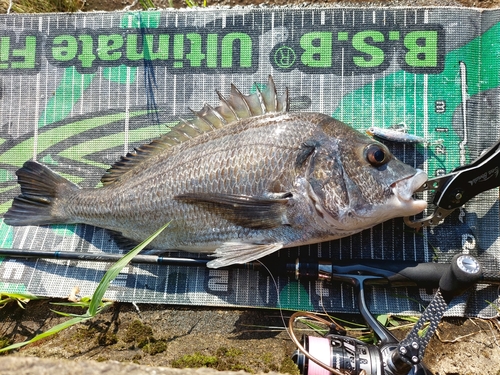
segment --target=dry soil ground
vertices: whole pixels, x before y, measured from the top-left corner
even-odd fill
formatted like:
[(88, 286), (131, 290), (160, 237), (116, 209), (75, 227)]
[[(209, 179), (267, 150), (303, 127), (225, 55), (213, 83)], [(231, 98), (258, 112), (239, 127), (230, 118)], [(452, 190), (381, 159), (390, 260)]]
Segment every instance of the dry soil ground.
[[(19, 351), (0, 358), (0, 374), (124, 374), (179, 374), (170, 367), (209, 367), (220, 370), (259, 372), (280, 372), (299, 373), (289, 358), (295, 348), (284, 330), (282, 319), (278, 311), (218, 309), (201, 308), (197, 309), (156, 305), (142, 305), (137, 308), (127, 304), (116, 304), (95, 320), (71, 328), (53, 337), (38, 342)], [(438, 334), (432, 339), (424, 360), (435, 375), (464, 375), (471, 374), (500, 375), (500, 333), (498, 320), (448, 319), (440, 325)], [(9, 342), (22, 341), (48, 329), (65, 319), (54, 314), (48, 301), (31, 301), (24, 310), (13, 304), (0, 310), (0, 337)], [(421, 5), (441, 5), (468, 6), (489, 8), (500, 6), (500, 0), (455, 0), (363, 1), (357, 0), (347, 4), (368, 6)], [(112, 10), (122, 9), (127, 6), (138, 8), (138, 3), (131, 0), (88, 0), (81, 3), (83, 11)], [(301, 0), (281, 0), (273, 1), (251, 0), (208, 0), (209, 5), (252, 5), (264, 3), (268, 6), (275, 4), (304, 4)], [(307, 1), (311, 5), (339, 5), (335, 2)], [(165, 7), (170, 5), (169, 0), (154, 0), (155, 4)], [(184, 0), (171, 0), (174, 7), (186, 6)], [(0, 0), (0, 12), (7, 9), (9, 1)], [(213, 372), (204, 369), (204, 374)], [(397, 335), (404, 336), (404, 330)]]
[[(347, 1), (325, 0), (207, 0), (208, 5), (242, 6), (264, 4), (268, 6), (279, 5), (297, 5), (307, 4), (313, 6), (340, 6), (348, 5), (353, 6), (455, 6), (490, 8), (500, 6), (500, 0), (355, 0)], [(137, 8), (141, 7), (137, 1), (131, 0), (84, 0), (83, 11), (102, 10), (109, 10), (122, 9), (127, 6), (132, 5)], [(159, 7), (168, 7), (172, 5), (177, 8), (186, 6), (185, 0), (154, 0), (153, 3)], [(194, 3), (202, 4), (204, 0), (193, 0)]]
[[(87, 323), (72, 327), (55, 336), (33, 344), (0, 359), (0, 374), (31, 374), (50, 373), (55, 365), (59, 366), (58, 373), (78, 373), (77, 368), (86, 374), (101, 373), (125, 374), (131, 372), (130, 364), (159, 367), (207, 367), (220, 370), (230, 371), (299, 373), (290, 358), (295, 348), (284, 329), (281, 314), (274, 310), (245, 310), (200, 308), (196, 309), (170, 306), (142, 305), (137, 308), (128, 304), (115, 304), (110, 310)], [(498, 320), (460, 319), (449, 319), (442, 323), (426, 352), (425, 363), (435, 375), (496, 375), (500, 374), (500, 334)], [(44, 331), (66, 319), (57, 316), (48, 309), (55, 308), (46, 301), (31, 301), (24, 310), (13, 304), (0, 311), (0, 336), (7, 340), (18, 342)], [(30, 357), (49, 358), (53, 361), (38, 363), (36, 370), (32, 370)], [(395, 331), (396, 336), (404, 337), (408, 328)], [(135, 371), (147, 373), (145, 367), (132, 367)], [(283, 317), (287, 320), (289, 313), (285, 311)], [(71, 310), (75, 313), (82, 313), (77, 310)], [(118, 361), (122, 366), (115, 365)]]

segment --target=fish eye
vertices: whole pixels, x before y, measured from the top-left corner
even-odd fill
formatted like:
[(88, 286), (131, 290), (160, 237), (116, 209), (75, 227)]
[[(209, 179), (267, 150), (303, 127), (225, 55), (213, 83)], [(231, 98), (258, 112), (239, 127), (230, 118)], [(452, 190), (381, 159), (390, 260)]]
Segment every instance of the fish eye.
[(380, 145), (374, 144), (370, 144), (372, 145), (367, 146), (365, 150), (365, 156), (367, 160), (372, 166), (377, 167), (382, 166), (383, 164), (387, 163), (388, 159), (388, 155), (387, 151), (383, 149)]

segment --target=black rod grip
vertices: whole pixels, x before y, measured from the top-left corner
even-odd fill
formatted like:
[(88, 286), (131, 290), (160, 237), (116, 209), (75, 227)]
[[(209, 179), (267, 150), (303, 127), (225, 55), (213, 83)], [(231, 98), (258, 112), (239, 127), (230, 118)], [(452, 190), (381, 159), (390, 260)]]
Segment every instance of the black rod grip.
[(483, 270), (483, 276), (479, 281), (480, 283), (491, 284), (500, 284), (500, 273), (498, 272), (487, 271)]

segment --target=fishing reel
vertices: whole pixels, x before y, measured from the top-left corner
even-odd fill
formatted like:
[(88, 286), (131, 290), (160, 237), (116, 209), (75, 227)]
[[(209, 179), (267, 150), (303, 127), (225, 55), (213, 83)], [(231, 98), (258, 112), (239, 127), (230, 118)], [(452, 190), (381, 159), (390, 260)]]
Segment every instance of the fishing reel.
[[(299, 368), (302, 374), (315, 375), (326, 375), (338, 371), (343, 374), (371, 374), (384, 375), (384, 358), (382, 352), (377, 346), (346, 336), (344, 332), (340, 331), (332, 325), (329, 333), (323, 337), (310, 336), (304, 335), (300, 344), (299, 349), (294, 354), (292, 358)], [(292, 318), (293, 320), (304, 318), (312, 319), (325, 324), (332, 323), (312, 314), (302, 313), (297, 313)]]
[[(482, 278), (482, 270), (478, 261), (470, 255), (460, 254), (455, 256), (441, 275), (437, 292), (418, 321), (403, 341), (398, 340), (369, 313), (364, 296), (364, 285), (375, 279), (381, 279), (380, 275), (330, 274), (331, 279), (351, 283), (357, 292), (358, 302), (360, 313), (379, 339), (377, 345), (369, 344), (347, 336), (345, 330), (338, 324), (313, 313), (303, 312), (298, 312), (292, 315), (289, 321), (289, 331), (292, 339), (298, 348), (293, 355), (293, 359), (303, 375), (404, 375), (408, 374), (421, 375), (427, 375), (432, 373), (422, 363), (423, 355), (428, 344), (447, 308), (449, 303), (454, 297), (459, 295)], [(303, 335), (301, 342), (297, 339), (294, 326), (299, 321), (306, 318), (329, 326), (329, 332), (322, 337)], [(425, 325), (429, 325), (423, 335), (421, 331)], [(370, 273), (366, 270), (356, 273)]]

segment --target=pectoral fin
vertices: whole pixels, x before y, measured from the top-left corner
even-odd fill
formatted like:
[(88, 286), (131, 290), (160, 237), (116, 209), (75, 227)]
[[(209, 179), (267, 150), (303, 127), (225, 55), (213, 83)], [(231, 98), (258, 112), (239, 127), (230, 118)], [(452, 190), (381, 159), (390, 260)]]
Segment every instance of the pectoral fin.
[(228, 242), (217, 248), (214, 255), (217, 259), (212, 260), (207, 263), (207, 267), (212, 268), (218, 268), (228, 266), (234, 264), (241, 264), (250, 262), (272, 253), (282, 248), (284, 243), (259, 244), (232, 242)]
[(265, 196), (254, 197), (242, 195), (219, 194), (209, 193), (187, 193), (175, 197), (175, 199), (188, 203), (200, 205), (207, 209), (220, 215), (227, 220), (244, 227), (255, 229), (269, 229), (288, 224), (286, 216), (286, 209), (291, 193), (270, 194)]

